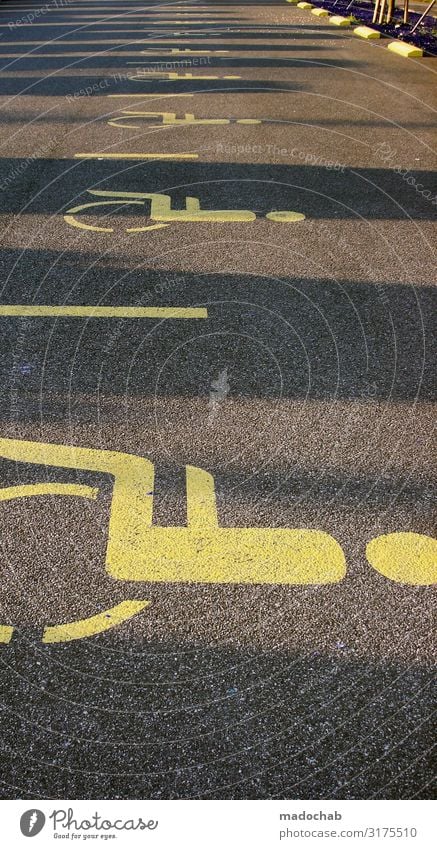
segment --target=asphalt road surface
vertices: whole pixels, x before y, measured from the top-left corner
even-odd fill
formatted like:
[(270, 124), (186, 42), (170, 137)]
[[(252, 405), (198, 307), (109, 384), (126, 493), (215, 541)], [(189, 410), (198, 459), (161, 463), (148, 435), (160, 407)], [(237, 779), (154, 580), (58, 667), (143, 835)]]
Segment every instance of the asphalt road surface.
[(409, 60), (388, 52), (385, 41), (369, 42), (287, 2), (135, 2), (131, 0), (70, 0), (60, 3), (6, 2), (0, 5), (1, 226), (1, 431), (0, 436), (2, 740), (0, 778), (3, 798), (359, 798), (429, 798), (432, 794), (432, 583), (436, 581), (435, 518), (435, 285), (433, 245), (437, 192), (435, 178), (435, 59)]

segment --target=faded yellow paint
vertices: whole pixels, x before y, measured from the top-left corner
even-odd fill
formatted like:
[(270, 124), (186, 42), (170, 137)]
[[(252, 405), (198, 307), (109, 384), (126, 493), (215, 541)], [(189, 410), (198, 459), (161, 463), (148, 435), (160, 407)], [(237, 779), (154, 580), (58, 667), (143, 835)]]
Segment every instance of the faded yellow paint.
[(202, 319), (208, 317), (207, 308), (163, 307), (122, 307), (80, 306), (17, 305), (0, 305), (0, 316), (44, 317), (100, 318), (139, 319)]
[(126, 600), (107, 610), (97, 615), (85, 619), (54, 626), (49, 626), (44, 629), (42, 640), (43, 643), (52, 643), (69, 642), (75, 640), (91, 637), (111, 629), (130, 619), (150, 605), (150, 601)]
[(132, 234), (155, 230), (163, 229), (171, 225), (168, 224), (156, 224), (154, 225), (150, 225), (142, 227), (134, 228), (127, 228), (126, 233)]
[[(135, 44), (141, 44), (148, 43), (141, 39), (125, 39), (127, 40), (119, 39), (93, 39), (93, 44), (97, 43), (100, 44), (111, 44), (123, 46), (129, 46)], [(22, 41), (8, 41), (8, 46), (10, 45), (23, 46), (36, 45), (47, 46), (47, 40), (24, 40)], [(87, 44), (83, 39), (81, 40), (68, 39), (68, 41), (63, 41), (63, 44), (68, 45), (72, 44), (84, 46)], [(127, 55), (124, 52), (123, 55)], [(81, 55), (83, 55), (82, 51)]]
[[(71, 209), (63, 217), (66, 223), (78, 229), (103, 233), (113, 233), (115, 228), (109, 227), (100, 227), (96, 225), (87, 224), (75, 218), (76, 214), (87, 212), (96, 207), (113, 206), (116, 201), (117, 206), (130, 205), (136, 205), (143, 206), (145, 201), (134, 199), (142, 196), (135, 193), (122, 193), (100, 192), (90, 190), (88, 193), (103, 196), (111, 196), (115, 199), (106, 201), (94, 201), (90, 203), (80, 205)], [(153, 224), (137, 228), (126, 228), (126, 233), (136, 233), (162, 229), (168, 226), (167, 224)], [(120, 196), (131, 195), (133, 199), (129, 200), (119, 199)]]
[[(166, 56), (170, 55), (181, 54), (208, 55), (223, 54), (227, 54), (231, 51), (227, 50), (196, 50), (188, 48), (170, 48), (170, 50), (164, 50), (158, 51), (154, 48), (151, 48), (141, 51), (141, 54)], [(141, 42), (144, 43), (150, 43), (148, 42)]]
[(345, 576), (345, 559), (339, 544), (329, 535), (319, 530), (268, 528), (222, 528), (218, 526), (213, 477), (203, 470), (189, 465), (186, 470), (188, 527), (160, 527), (152, 525), (154, 472), (153, 464), (145, 458), (123, 453), (5, 439), (0, 439), (0, 456), (21, 462), (109, 473), (114, 479), (106, 558), (107, 571), (114, 577), (123, 580), (164, 582), (303, 584), (325, 584), (339, 581)]
[(56, 483), (44, 482), (46, 483), (28, 484), (2, 488), (0, 490), (0, 502), (27, 497), (53, 495), (67, 495), (92, 499), (96, 499), (98, 494), (98, 489), (83, 485), (64, 483)]
[(186, 206), (185, 210), (171, 210), (171, 197), (167, 195), (157, 195), (153, 196), (151, 207), (151, 219), (159, 221), (176, 221), (197, 222), (201, 221), (222, 222), (246, 222), (256, 220), (256, 214), (247, 210), (201, 210), (199, 198), (191, 197), (185, 197)]
[[(99, 201), (80, 205), (69, 210), (68, 214), (63, 216), (66, 223), (79, 229), (95, 232), (108, 233), (113, 233), (113, 227), (99, 227), (96, 225), (89, 225), (74, 218), (74, 215), (85, 211), (91, 208), (114, 205), (114, 201)], [(130, 204), (142, 206), (144, 202), (140, 201), (132, 200)], [(157, 229), (153, 226), (147, 229)], [(123, 201), (121, 201), (119, 205), (123, 205)], [(158, 229), (160, 225), (157, 225)]]
[[(69, 210), (63, 219), (70, 225), (82, 229), (108, 233), (113, 232), (113, 228), (107, 228), (84, 224), (73, 217), (77, 214), (87, 212), (95, 207), (114, 205), (121, 206), (125, 204), (142, 205), (145, 200), (151, 200), (150, 219), (160, 222), (176, 222), (180, 223), (195, 222), (212, 222), (219, 223), (242, 222), (253, 222), (256, 218), (256, 214), (249, 210), (201, 210), (199, 198), (191, 197), (185, 197), (185, 209), (175, 210), (171, 208), (172, 198), (168, 195), (149, 193), (97, 190), (88, 190), (88, 193), (100, 197), (112, 198), (112, 200), (96, 201), (80, 205)], [(281, 210), (267, 213), (266, 218), (278, 223), (292, 223), (306, 219), (305, 215), (294, 211)], [(126, 229), (127, 233), (136, 233), (156, 229), (169, 225), (164, 223), (148, 225), (144, 227)]]
[(195, 153), (78, 153), (74, 155), (74, 159), (105, 159), (114, 160), (118, 159), (135, 160), (195, 160), (199, 158), (199, 155)]
[(139, 123), (118, 123), (126, 121), (126, 117), (131, 117), (149, 120), (149, 119), (160, 118), (162, 123), (154, 124), (150, 124), (150, 127), (166, 126), (173, 125), (181, 126), (218, 125), (230, 125), (231, 123), (244, 124), (262, 124), (261, 120), (257, 119), (240, 119), (218, 118), (209, 119), (201, 118), (195, 118), (195, 115), (191, 113), (185, 113), (184, 118), (177, 118), (176, 113), (164, 112), (138, 112), (127, 110), (123, 110), (123, 114), (119, 117), (113, 118), (106, 123), (111, 126), (133, 129), (139, 128)]
[(13, 626), (8, 626), (0, 625), (0, 644), (6, 644), (10, 642), (12, 638), (14, 630)]
[(367, 544), (366, 555), (369, 562), (378, 572), (393, 581), (400, 583), (415, 585), (431, 585), (437, 583), (437, 540), (424, 535), (408, 532), (401, 532), (378, 536)]
[[(95, 225), (90, 225), (80, 221), (74, 217), (74, 214), (79, 213), (91, 208), (102, 206), (112, 206), (115, 201), (109, 201), (105, 202), (95, 202), (81, 205), (70, 211), (72, 214), (67, 214), (63, 216), (66, 223), (78, 229), (95, 232), (110, 233), (114, 232), (114, 228), (99, 227)], [(171, 225), (163, 224), (156, 224), (138, 228), (126, 228), (126, 233), (136, 233), (162, 229)], [(142, 203), (137, 204), (142, 206)]]
[(237, 75), (224, 75), (220, 76), (216, 75), (196, 75), (189, 72), (184, 74), (180, 74), (176, 72), (167, 72), (163, 73), (158, 71), (146, 71), (140, 74), (127, 77), (131, 81), (141, 81), (146, 80), (151, 77), (170, 81), (185, 80), (216, 80), (221, 79), (234, 80), (241, 79), (241, 76)]
[(266, 214), (266, 218), (277, 223), (291, 223), (303, 220), (305, 219), (305, 215), (301, 213), (290, 211), (283, 210), (281, 211), (273, 211)]
[(160, 94), (154, 93), (156, 94), (116, 94), (106, 95), (106, 97), (111, 98), (134, 98), (138, 99), (147, 98), (153, 98), (158, 100), (163, 98), (184, 97), (194, 97), (194, 95), (189, 93)]

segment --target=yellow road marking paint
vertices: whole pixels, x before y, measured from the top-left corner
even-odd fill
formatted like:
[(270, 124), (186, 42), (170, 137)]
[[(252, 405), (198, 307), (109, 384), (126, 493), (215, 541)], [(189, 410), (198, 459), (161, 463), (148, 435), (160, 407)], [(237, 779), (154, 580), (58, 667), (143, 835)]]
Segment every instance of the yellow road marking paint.
[(0, 502), (5, 501), (28, 497), (51, 495), (58, 495), (62, 496), (67, 495), (86, 498), (96, 500), (98, 493), (98, 489), (84, 485), (61, 483), (56, 483), (44, 482), (46, 483), (29, 484), (0, 488)]
[(324, 17), (329, 16), (329, 12), (327, 10), (320, 8), (314, 8), (310, 10), (312, 14), (318, 17)]
[[(143, 201), (135, 200), (126, 201), (115, 199), (110, 201), (95, 202), (79, 205), (68, 212), (70, 213), (63, 216), (66, 223), (78, 229), (87, 230), (94, 232), (110, 233), (114, 232), (113, 228), (99, 227), (95, 225), (89, 225), (73, 217), (77, 214), (95, 207), (113, 206), (116, 201), (118, 206), (125, 205), (139, 205), (143, 206)], [(127, 228), (126, 233), (135, 233), (161, 229), (170, 225), (165, 224), (154, 224), (139, 228)], [(96, 192), (89, 192), (94, 194), (107, 195), (111, 192)], [(136, 198), (139, 195), (132, 193)]]
[[(126, 57), (127, 56), (140, 55), (140, 53), (133, 51), (126, 52), (124, 51), (107, 51), (97, 52), (94, 50), (84, 51), (66, 51), (62, 53), (51, 53), (31, 52), (32, 58), (46, 58), (44, 59), (72, 57), (95, 58), (96, 56), (104, 58), (109, 55), (109, 57), (118, 56)], [(1, 58), (29, 58), (23, 53), (7, 53), (1, 52)], [(138, 62), (130, 62), (126, 64), (138, 65)]]
[(133, 129), (139, 128), (139, 124), (125, 123), (118, 123), (126, 120), (128, 116), (140, 119), (161, 119), (161, 123), (153, 124), (148, 125), (151, 127), (168, 126), (172, 125), (183, 126), (216, 125), (230, 125), (231, 123), (244, 124), (262, 124), (261, 120), (257, 119), (201, 118), (195, 118), (194, 113), (185, 113), (184, 118), (177, 118), (176, 113), (164, 112), (139, 112), (123, 110), (123, 114), (119, 117), (113, 118), (106, 123), (111, 126)]
[(43, 633), (42, 642), (47, 644), (54, 643), (67, 642), (94, 636), (113, 628), (130, 619), (150, 605), (150, 601), (124, 601), (100, 614), (85, 619), (59, 625), (51, 626), (45, 628)]
[(213, 478), (207, 471), (191, 466), (186, 467), (187, 508), (188, 527), (160, 527), (152, 525), (154, 473), (154, 465), (145, 458), (123, 453), (0, 438), (0, 456), (23, 462), (109, 473), (114, 479), (105, 567), (111, 575), (122, 580), (165, 582), (304, 584), (325, 584), (339, 581), (345, 576), (345, 559), (341, 547), (331, 536), (319, 530), (270, 528), (223, 528), (218, 526)]
[[(108, 29), (99, 29), (93, 30), (87, 28), (99, 22), (93, 21), (83, 25), (87, 27), (86, 34), (103, 33), (112, 33), (119, 32), (124, 35), (131, 31), (135, 31), (139, 30), (147, 32), (146, 26), (141, 26), (147, 22), (136, 21), (132, 21), (132, 26), (129, 28), (129, 22), (123, 25), (124, 29), (120, 29), (120, 21), (115, 21), (113, 23), (109, 20), (104, 22), (112, 28)], [(193, 24), (204, 25), (216, 24), (221, 25), (222, 21), (216, 20), (190, 21), (182, 22), (181, 20), (180, 25), (189, 26)], [(47, 23), (30, 22), (30, 23), (20, 22), (20, 29), (32, 27), (48, 27)], [(154, 26), (158, 26), (161, 24), (170, 24), (175, 23), (172, 18), (153, 22), (149, 22)], [(71, 23), (54, 22), (50, 25), (54, 27), (69, 27), (71, 30)], [(205, 34), (201, 31), (186, 33), (196, 37)], [(174, 32), (175, 35), (184, 34), (183, 32)], [(4, 25), (2, 29), (7, 29)]]
[(6, 644), (10, 642), (13, 636), (14, 628), (9, 626), (0, 625), (0, 644)]
[(118, 159), (139, 160), (191, 160), (195, 160), (199, 158), (199, 155), (194, 153), (76, 153), (73, 158), (80, 159), (105, 159), (114, 160)]
[[(96, 202), (80, 205), (70, 210), (69, 213), (63, 216), (66, 223), (78, 229), (102, 233), (110, 233), (114, 232), (112, 227), (99, 227), (95, 225), (90, 225), (78, 220), (74, 216), (78, 213), (83, 212), (91, 207), (113, 206), (115, 201), (103, 201), (101, 202)], [(130, 201), (134, 205), (143, 205), (141, 201)], [(124, 205), (122, 201), (120, 205)]]
[(185, 197), (186, 207), (184, 210), (175, 210), (171, 209), (171, 197), (166, 195), (160, 195), (156, 194), (152, 198), (150, 217), (155, 220), (160, 221), (174, 221), (197, 222), (201, 221), (224, 222), (243, 222), (252, 221), (257, 218), (254, 212), (243, 210), (201, 210), (199, 199), (194, 197)]
[[(149, 40), (130, 38), (123, 39), (121, 38), (115, 39), (100, 39), (80, 40), (63, 38), (58, 44), (67, 45), (82, 45), (85, 49), (88, 45), (95, 44), (111, 44), (123, 46), (151, 44), (157, 44), (162, 46), (162, 41)], [(23, 46), (27, 46), (36, 45), (47, 46), (48, 42), (45, 40), (24, 40), (22, 41), (8, 41), (6, 45)], [(162, 48), (166, 50), (170, 48)]]
[[(77, 220), (74, 216), (79, 213), (87, 212), (96, 207), (112, 205), (116, 204), (118, 208), (124, 205), (142, 205), (145, 200), (151, 200), (151, 205), (149, 219), (160, 222), (176, 222), (180, 223), (195, 222), (214, 222), (219, 223), (242, 222), (251, 222), (256, 220), (256, 214), (249, 210), (201, 210), (200, 205), (200, 199), (193, 197), (185, 197), (186, 209), (176, 210), (171, 208), (172, 198), (168, 195), (163, 195), (155, 193), (120, 192), (114, 192), (103, 190), (88, 190), (88, 193), (100, 197), (108, 197), (112, 200), (100, 201), (93, 201), (70, 209), (64, 217), (65, 222), (77, 228), (98, 232), (111, 233), (114, 229), (89, 225)], [(305, 214), (286, 210), (268, 212), (265, 218), (280, 223), (293, 223), (305, 219)], [(166, 224), (157, 224), (139, 228), (130, 228), (125, 231), (129, 233), (141, 232), (169, 225)]]
[[(196, 50), (188, 48), (181, 49), (179, 48), (172, 48), (165, 50), (158, 51), (154, 48), (150, 48), (145, 50), (141, 51), (143, 54), (154, 55), (166, 55), (185, 54), (204, 55), (223, 54), (227, 54), (231, 51), (227, 50)], [(145, 41), (141, 43), (150, 43)]]
[(408, 532), (403, 532), (379, 536), (368, 543), (366, 550), (367, 559), (376, 571), (393, 581), (406, 584), (427, 586), (437, 583), (437, 540), (424, 535)]
[(0, 316), (38, 317), (109, 318), (134, 319), (138, 318), (165, 319), (202, 319), (208, 317), (207, 308), (161, 307), (130, 307), (126, 306), (120, 307), (84, 306), (64, 306), (46, 305), (42, 306), (32, 305), (0, 305)]
[(169, 224), (157, 224), (153, 225), (149, 225), (144, 227), (130, 228), (126, 228), (126, 233), (136, 233), (147, 232), (149, 231), (163, 229), (169, 226)]
[(306, 2), (303, 0), (301, 0), (301, 1), (297, 3), (297, 6), (302, 9), (309, 10), (313, 9), (313, 4)]
[(279, 223), (292, 223), (306, 219), (304, 214), (292, 211), (273, 211), (266, 214), (266, 219)]
[(128, 80), (137, 82), (146, 80), (152, 77), (168, 81), (189, 80), (215, 80), (224, 79), (231, 80), (241, 79), (241, 76), (235, 75), (225, 75), (221, 76), (215, 75), (195, 75), (191, 73), (179, 74), (176, 72), (170, 72), (166, 73), (150, 71), (141, 73), (141, 74), (129, 76)]
[[(116, 44), (122, 46), (127, 46), (136, 44), (140, 45), (148, 42), (137, 39), (125, 39), (127, 40), (119, 39), (94, 39), (91, 41), (68, 39), (63, 38), (61, 43), (67, 46), (71, 44), (84, 46), (85, 47), (89, 44)], [(25, 40), (21, 41), (8, 41), (6, 45), (23, 46), (38, 45), (47, 46), (47, 41), (43, 40)]]
[(136, 98), (137, 100), (143, 98), (152, 98), (159, 99), (163, 98), (184, 97), (194, 97), (194, 94), (189, 93), (159, 94), (161, 93), (151, 94), (142, 94), (116, 94), (106, 95), (106, 97), (113, 98)]
[[(139, 40), (135, 43), (151, 45), (153, 46), (149, 49), (155, 49), (156, 46), (162, 49), (170, 49), (169, 44), (163, 44), (163, 38), (167, 42), (171, 43), (172, 42), (181, 43), (178, 39), (169, 37), (170, 34), (179, 35), (183, 33), (170, 33), (167, 35), (163, 34), (162, 39), (154, 39), (146, 38), (148, 39)], [(195, 36), (199, 35), (203, 35), (205, 33), (191, 33), (191, 35)], [(218, 35), (221, 33), (216, 33), (214, 34)]]

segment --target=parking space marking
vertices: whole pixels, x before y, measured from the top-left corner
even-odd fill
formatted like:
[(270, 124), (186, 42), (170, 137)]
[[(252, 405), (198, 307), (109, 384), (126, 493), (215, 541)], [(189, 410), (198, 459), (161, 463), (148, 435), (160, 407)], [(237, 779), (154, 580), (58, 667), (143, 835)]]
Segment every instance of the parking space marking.
[[(178, 54), (203, 55), (228, 54), (232, 51), (226, 50), (198, 50), (187, 48), (170, 48), (170, 50), (166, 50), (158, 51), (154, 48), (149, 48), (140, 52), (152, 56), (152, 55), (167, 56)], [(148, 43), (147, 41), (142, 43)]]
[[(95, 39), (88, 41), (84, 40), (68, 39), (63, 37), (62, 42), (58, 42), (63, 45), (79, 45), (86, 47), (96, 44), (113, 44), (122, 46), (141, 45), (148, 43), (156, 43), (152, 41), (141, 39)], [(47, 46), (48, 42), (45, 40), (33, 40), (11, 41), (8, 40), (4, 45), (25, 46), (36, 45)], [(161, 42), (155, 42), (159, 44)]]
[(78, 153), (74, 154), (74, 159), (101, 159), (114, 160), (118, 159), (149, 160), (177, 160), (182, 161), (191, 160), (195, 160), (199, 158), (199, 154), (193, 153), (105, 153), (98, 152), (94, 153)]
[(0, 316), (35, 317), (86, 318), (94, 318), (107, 319), (111, 318), (126, 319), (201, 319), (208, 318), (207, 308), (179, 307), (132, 307), (128, 306), (108, 307), (90, 305), (86, 306), (26, 305), (13, 305), (0, 305)]
[(159, 99), (163, 98), (184, 97), (194, 97), (194, 95), (190, 93), (175, 93), (171, 94), (165, 93), (164, 94), (158, 93), (152, 94), (148, 93), (144, 94), (137, 93), (139, 94), (115, 94), (105, 95), (106, 97), (111, 98), (134, 98), (138, 99), (145, 98), (152, 98)]

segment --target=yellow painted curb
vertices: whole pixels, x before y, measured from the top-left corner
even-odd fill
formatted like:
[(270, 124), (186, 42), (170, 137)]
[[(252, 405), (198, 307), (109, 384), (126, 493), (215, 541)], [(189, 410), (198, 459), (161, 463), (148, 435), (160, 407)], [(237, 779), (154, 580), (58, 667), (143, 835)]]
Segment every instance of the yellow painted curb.
[(362, 25), (364, 26), (359, 26), (354, 29), (354, 34), (362, 38), (367, 39), (380, 39), (380, 32), (369, 27)]
[(297, 5), (298, 1), (299, 0), (286, 0), (286, 2), (291, 3)]
[(329, 16), (329, 12), (327, 10), (320, 8), (313, 8), (311, 11), (312, 14), (318, 17), (322, 17)]
[(388, 44), (388, 49), (404, 57), (409, 58), (419, 58), (423, 56), (423, 50), (413, 45), (400, 41), (395, 41)]
[(350, 26), (352, 24), (351, 23), (350, 19), (340, 16), (338, 16), (334, 15), (329, 18), (330, 23), (331, 23), (337, 26), (342, 27)]
[(313, 9), (313, 5), (311, 3), (305, 2), (299, 2), (298, 1), (297, 6), (302, 9), (309, 10)]

